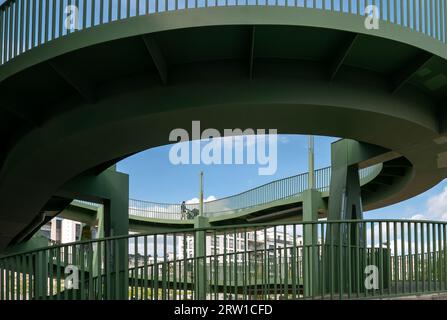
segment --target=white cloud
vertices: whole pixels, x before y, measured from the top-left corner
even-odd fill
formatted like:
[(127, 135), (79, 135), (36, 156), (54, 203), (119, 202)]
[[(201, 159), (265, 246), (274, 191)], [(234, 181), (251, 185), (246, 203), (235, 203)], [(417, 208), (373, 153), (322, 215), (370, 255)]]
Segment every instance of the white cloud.
[(429, 198), (426, 203), (426, 208), (425, 212), (421, 213), (414, 214), (410, 219), (415, 220), (447, 220), (447, 187), (444, 187), (443, 191), (436, 195)]
[[(199, 203), (199, 199), (196, 197), (191, 199), (190, 199), (186, 201), (186, 204), (197, 204)], [(208, 202), (213, 201), (217, 199), (215, 196), (211, 195), (204, 199), (204, 202)]]
[(278, 135), (278, 141), (283, 144), (287, 144), (291, 142), (290, 138), (288, 136), (282, 135)]
[(427, 209), (428, 207), (427, 214), (428, 216), (442, 220), (447, 220), (447, 187), (445, 187), (443, 191), (439, 194), (432, 197), (428, 199), (427, 204)]
[(413, 215), (410, 219), (411, 220), (425, 220), (428, 218), (426, 217), (422, 214), (415, 214), (417, 215)]

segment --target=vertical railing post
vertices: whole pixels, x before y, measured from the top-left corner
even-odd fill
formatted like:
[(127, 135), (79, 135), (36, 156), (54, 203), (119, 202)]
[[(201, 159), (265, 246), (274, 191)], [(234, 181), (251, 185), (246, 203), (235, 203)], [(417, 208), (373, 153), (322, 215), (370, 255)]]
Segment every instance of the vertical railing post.
[(316, 295), (319, 287), (318, 283), (318, 272), (323, 272), (319, 269), (318, 262), (318, 235), (317, 226), (314, 222), (318, 221), (318, 209), (324, 209), (324, 205), (320, 192), (314, 189), (308, 189), (303, 192), (303, 234), (303, 264), (304, 270), (303, 278), (304, 296), (308, 297)]
[(46, 254), (43, 250), (39, 250), (34, 256), (35, 260), (34, 261), (34, 288), (35, 292), (34, 294), (34, 298), (39, 300), (46, 299), (47, 295), (47, 280), (48, 267), (47, 262), (45, 258)]
[(5, 38), (4, 33), (5, 27), (4, 29), (5, 17), (5, 12), (2, 6), (0, 9), (0, 64), (1, 66), (4, 62), (4, 40)]
[(446, 43), (447, 41), (447, 4), (447, 0), (443, 0), (442, 3), (441, 15), (443, 23), (443, 42)]
[[(194, 286), (195, 290), (195, 300), (205, 300), (207, 295), (207, 285), (206, 287), (207, 280), (206, 257), (206, 231), (200, 230), (195, 233), (195, 242), (194, 244), (195, 248), (194, 252), (195, 252), (194, 260), (195, 268)], [(208, 218), (200, 215), (194, 218), (194, 228), (198, 229), (202, 229), (210, 226), (209, 223)]]
[(311, 135), (309, 135), (308, 138), (308, 187), (310, 189), (315, 189), (315, 171), (314, 166), (315, 168), (314, 161), (314, 137)]
[(204, 201), (203, 184), (203, 172), (201, 172), (200, 175), (200, 184), (199, 201), (199, 214), (200, 216), (204, 216), (204, 210), (203, 212), (204, 206)]

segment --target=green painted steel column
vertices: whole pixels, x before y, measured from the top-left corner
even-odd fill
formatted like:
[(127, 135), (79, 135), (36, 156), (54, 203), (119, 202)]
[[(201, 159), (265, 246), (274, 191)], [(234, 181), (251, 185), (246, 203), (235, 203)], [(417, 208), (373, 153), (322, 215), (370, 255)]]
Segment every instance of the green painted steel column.
[[(94, 249), (93, 256), (93, 276), (96, 280), (97, 285), (98, 284), (100, 283), (100, 279), (99, 279), (102, 261), (102, 260), (101, 254), (99, 246), (103, 245), (102, 244), (101, 242), (98, 242), (96, 251)], [(97, 210), (96, 218), (97, 222), (97, 226), (98, 230), (97, 234), (97, 238), (100, 239), (104, 238), (104, 208), (103, 206), (99, 206)], [(99, 286), (97, 286), (97, 292), (96, 292), (99, 298), (101, 298), (100, 295), (101, 290)]]
[[(206, 287), (207, 280), (206, 257), (206, 231), (197, 231), (195, 237), (195, 264), (195, 278), (194, 284), (196, 295), (196, 299), (205, 300), (207, 292)], [(197, 229), (202, 228), (206, 228), (210, 226), (208, 218), (202, 216), (198, 216), (194, 218), (194, 227)]]
[(200, 175), (200, 186), (199, 201), (200, 207), (199, 211), (199, 215), (202, 216), (204, 215), (204, 202), (203, 185), (203, 172), (201, 172)]
[(46, 251), (41, 250), (33, 255), (34, 261), (34, 276), (35, 274), (34, 281), (34, 298), (38, 300), (43, 300), (47, 299), (48, 293), (47, 295), (48, 286), (47, 288), (48, 282), (48, 267), (49, 267), (47, 259), (45, 259), (46, 255)]
[(359, 173), (358, 172), (358, 163), (351, 164), (352, 158), (358, 158), (353, 154), (359, 151), (357, 147), (358, 142), (347, 139), (342, 139), (331, 144), (331, 180), (330, 185), (329, 208), (328, 220), (364, 219), (363, 218)]
[[(310, 297), (315, 296), (319, 287), (318, 282), (318, 273), (319, 269), (318, 262), (318, 232), (316, 224), (305, 224), (303, 228), (303, 275), (304, 297)], [(308, 189), (303, 192), (303, 222), (313, 222), (318, 221), (318, 213), (319, 209), (324, 209), (324, 203), (320, 192), (314, 189)]]
[[(363, 220), (363, 215), (358, 160), (364, 158), (364, 153), (369, 151), (366, 147), (355, 140), (344, 139), (332, 143), (331, 148), (331, 162), (332, 166), (330, 187), (328, 221), (359, 220)], [(331, 254), (324, 257), (324, 259), (331, 262), (331, 269), (327, 269), (330, 275), (331, 283), (327, 285), (332, 294), (338, 294), (341, 298), (344, 294), (353, 292), (351, 288), (347, 288), (346, 283), (353, 284), (353, 288), (360, 288), (363, 292), (363, 283), (358, 283), (363, 277), (363, 273), (364, 267), (361, 258), (356, 255), (363, 256), (366, 252), (364, 241), (364, 223), (352, 224), (335, 223), (327, 227), (331, 229), (326, 236), (326, 244), (331, 244), (333, 250)], [(347, 275), (348, 270), (353, 270)], [(329, 253), (331, 250), (323, 250)], [(351, 279), (349, 283), (348, 277)]]
[[(110, 199), (105, 200), (104, 205), (104, 232), (105, 237), (128, 235), (129, 225), (129, 218), (128, 214), (129, 200), (128, 175), (125, 179), (121, 180), (119, 184), (115, 184)], [(115, 274), (117, 281), (112, 282), (112, 290), (115, 294), (115, 299), (126, 300), (129, 298), (128, 287), (128, 240), (126, 239), (114, 240), (107, 255), (109, 262), (108, 267), (112, 269)]]
[(311, 134), (308, 137), (308, 164), (309, 168), (308, 173), (308, 188), (311, 189), (315, 189), (315, 171), (314, 166), (315, 168), (314, 161), (314, 138)]

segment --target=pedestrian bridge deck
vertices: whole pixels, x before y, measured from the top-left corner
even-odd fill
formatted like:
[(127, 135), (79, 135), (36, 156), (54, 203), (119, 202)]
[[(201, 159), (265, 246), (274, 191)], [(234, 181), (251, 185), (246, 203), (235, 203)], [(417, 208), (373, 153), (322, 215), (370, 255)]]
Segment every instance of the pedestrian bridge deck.
[[(293, 221), (299, 221), (301, 213), (302, 192), (307, 189), (308, 173), (298, 175), (273, 181), (269, 183), (238, 194), (204, 203), (204, 216), (208, 217), (210, 223), (227, 224), (255, 221), (259, 222), (274, 221), (282, 221), (286, 219)], [(169, 204), (130, 199), (129, 204), (129, 217), (131, 230), (146, 230), (144, 225), (166, 225), (184, 228), (190, 227), (194, 222), (190, 219), (183, 218), (180, 204)], [(87, 223), (91, 223), (96, 219), (96, 215), (99, 205), (94, 203), (76, 200), (61, 213), (62, 217)], [(329, 194), (330, 175), (331, 169), (328, 167), (316, 170), (315, 174), (316, 188), (320, 191), (323, 198), (327, 198)], [(383, 165), (379, 164), (359, 170), (360, 178), (360, 185), (365, 186), (374, 181), (382, 171)], [(199, 210), (199, 204), (186, 204), (187, 210)], [(84, 210), (89, 210), (91, 216)], [(322, 212), (322, 216), (326, 213)]]

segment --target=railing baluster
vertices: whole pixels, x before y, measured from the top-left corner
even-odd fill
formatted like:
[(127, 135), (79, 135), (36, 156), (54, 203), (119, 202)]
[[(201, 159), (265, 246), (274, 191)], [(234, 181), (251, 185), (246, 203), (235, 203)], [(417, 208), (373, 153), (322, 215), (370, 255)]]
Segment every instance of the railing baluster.
[(9, 6), (7, 8), (7, 15), (8, 31), (7, 29), (8, 35), (8, 47), (7, 49), (8, 61), (12, 59), (12, 41), (13, 27), (12, 8), (13, 7)]
[(409, 257), (408, 261), (408, 265), (409, 285), (409, 292), (414, 292), (413, 289), (414, 263), (412, 247), (412, 236), (413, 224), (414, 223), (410, 222), (407, 224), (408, 240), (408, 257)]
[(108, 1), (107, 2), (107, 7), (108, 5), (107, 10), (108, 14), (107, 15), (107, 21), (108, 23), (112, 22), (112, 15), (113, 17), (112, 12), (113, 2), (114, 1), (110, 0)]
[(411, 27), (413, 31), (416, 31), (417, 27), (416, 28), (417, 22), (416, 16), (417, 12), (417, 0), (412, 0), (412, 15), (411, 20), (412, 22)]
[[(404, 0), (400, 0), (400, 25), (403, 27), (405, 27), (405, 11)], [(410, 1), (408, 0), (407, 0), (405, 1)]]
[(25, 41), (24, 46), (24, 51), (27, 51), (30, 47), (29, 43), (30, 35), (30, 20), (31, 4), (31, 0), (26, 0), (26, 12), (24, 24), (24, 37)]
[(431, 223), (427, 223), (426, 225), (427, 229), (426, 228), (427, 236), (427, 273), (428, 287), (428, 291), (432, 291), (432, 242), (432, 237), (431, 233), (432, 233)]
[(42, 38), (43, 20), (43, 1), (38, 1), (40, 0), (36, 1), (38, 2), (37, 29), (37, 46), (40, 46), (42, 43)]
[(422, 291), (425, 291), (426, 285), (426, 266), (425, 268), (426, 261), (425, 248), (426, 248), (425, 244), (426, 240), (425, 235), (425, 223), (421, 223), (421, 267), (422, 287)]
[(442, 251), (442, 233), (441, 224), (437, 222), (437, 236), (436, 238), (437, 250), (436, 254), (437, 258), (437, 277), (436, 284), (437, 282), (436, 290), (442, 290), (442, 279), (443, 271), (441, 255)]
[(64, 0), (61, 0), (57, 3), (59, 3), (59, 10), (58, 29), (58, 36), (59, 38), (63, 36), (63, 32), (64, 24), (63, 25), (64, 17)]
[(394, 250), (393, 254), (394, 258), (394, 280), (395, 294), (398, 294), (399, 271), (398, 260), (398, 248), (397, 229), (397, 222), (394, 222), (393, 225), (393, 238)]
[(98, 0), (90, 0), (91, 4), (90, 17), (90, 27), (93, 27), (95, 24), (95, 17), (96, 5), (96, 1)]
[(13, 18), (14, 16), (13, 31), (12, 52), (12, 56), (13, 58), (17, 56), (17, 48), (18, 40), (17, 42), (18, 28), (18, 17), (19, 19), (18, 10), (18, 4), (17, 2), (13, 2), (11, 3), (13, 10)]
[(443, 271), (444, 283), (443, 290), (447, 290), (447, 224), (443, 224), (443, 253)]
[(51, 248), (47, 250), (48, 252), (48, 259), (46, 259), (45, 263), (49, 268), (48, 267), (49, 273), (48, 277), (49, 279), (49, 289), (48, 287), (49, 300), (50, 300), (54, 299), (53, 294), (54, 296), (53, 287), (53, 271), (54, 267), (53, 256), (54, 252)]
[(446, 18), (447, 11), (446, 4), (447, 6), (446, 0), (442, 1), (442, 12), (443, 28), (443, 40), (445, 44), (447, 41), (447, 16)]
[(153, 277), (154, 284), (154, 288), (155, 294), (154, 299), (157, 300), (158, 300), (159, 294), (159, 274), (158, 255), (158, 251), (157, 246), (158, 238), (155, 234), (154, 237), (154, 242), (153, 247), (154, 255), (154, 279)]
[(23, 4), (24, 0), (17, 0), (17, 9), (18, 13), (17, 18), (18, 19), (17, 24), (17, 31), (16, 29), (17, 37), (17, 55), (19, 55), (22, 53), (23, 37), (23, 19), (24, 15)]
[(104, 0), (99, 0), (99, 24), (103, 24), (105, 23), (104, 16)]
[[(330, 266), (329, 267), (330, 273), (329, 271), (330, 277), (330, 281), (329, 285), (330, 293), (330, 299), (332, 300), (334, 296), (335, 284), (335, 273), (334, 252), (334, 224), (335, 223), (332, 222), (328, 223), (328, 231), (330, 243), (330, 255), (329, 262)], [(304, 241), (303, 242), (303, 250), (304, 248)], [(304, 233), (304, 229), (303, 227), (303, 231)], [(303, 279), (304, 281), (304, 276)], [(304, 239), (304, 235), (303, 238)]]
[(437, 224), (436, 223), (432, 223), (431, 227), (432, 231), (432, 280), (432, 290), (435, 291), (437, 290), (437, 275), (438, 271), (437, 254), (437, 227), (436, 229)]
[(425, 0), (417, 0), (418, 2), (418, 31), (422, 33), (423, 33), (423, 6), (422, 2)]
[(438, 40), (439, 40), (439, 27), (438, 23), (439, 15), (439, 10), (438, 3), (439, 5), (439, 0), (433, 0), (433, 13), (434, 17), (433, 21), (434, 25), (434, 38)]
[(5, 12), (3, 8), (4, 7), (0, 8), (0, 65), (4, 63), (4, 44), (5, 38), (4, 33), (5, 29), (4, 25), (5, 21)]
[(85, 30), (87, 27), (87, 0), (82, 0), (82, 21), (81, 19), (82, 30)]
[(434, 14), (433, 10), (434, 0), (428, 0), (428, 4), (429, 22), (430, 36), (434, 38), (435, 38), (434, 18)]
[(18, 299), (19, 300), (26, 300), (26, 286), (25, 288), (26, 281), (25, 262), (25, 256), (23, 255), (19, 255), (21, 256), (17, 256), (18, 264), (18, 268), (17, 272), (19, 279), (18, 287), (18, 291), (20, 292)]

